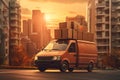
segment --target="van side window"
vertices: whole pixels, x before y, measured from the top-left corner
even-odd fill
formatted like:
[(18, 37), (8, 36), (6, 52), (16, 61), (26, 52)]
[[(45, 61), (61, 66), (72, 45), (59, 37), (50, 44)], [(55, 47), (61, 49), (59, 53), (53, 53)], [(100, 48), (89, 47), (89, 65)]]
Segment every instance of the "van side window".
[(70, 52), (76, 52), (76, 44), (75, 43), (71, 43), (71, 44), (68, 50)]

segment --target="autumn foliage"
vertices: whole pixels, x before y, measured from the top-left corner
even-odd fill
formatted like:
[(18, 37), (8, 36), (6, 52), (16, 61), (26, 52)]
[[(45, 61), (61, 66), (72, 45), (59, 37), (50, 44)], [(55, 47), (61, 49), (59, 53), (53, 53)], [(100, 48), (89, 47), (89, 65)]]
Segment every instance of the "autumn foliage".
[(17, 46), (14, 46), (12, 51), (10, 55), (10, 64), (14, 66), (27, 66), (31, 65), (31, 61), (32, 63), (31, 59), (32, 60), (27, 54), (25, 51), (23, 46), (21, 45)]

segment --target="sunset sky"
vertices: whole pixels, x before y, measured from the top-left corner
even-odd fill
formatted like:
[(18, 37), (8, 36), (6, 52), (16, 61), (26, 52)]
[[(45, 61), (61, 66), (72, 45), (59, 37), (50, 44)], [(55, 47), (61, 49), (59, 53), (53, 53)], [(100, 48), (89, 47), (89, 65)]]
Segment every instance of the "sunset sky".
[(78, 15), (82, 15), (86, 17), (87, 13), (86, 11), (87, 7), (87, 1), (89, 0), (19, 0), (21, 5), (22, 11), (22, 19), (26, 19), (31, 18), (31, 14), (32, 10), (37, 10), (35, 9), (40, 10), (41, 10), (42, 13), (45, 13), (47, 20), (47, 25), (51, 27), (52, 26), (57, 26), (59, 22), (65, 21), (66, 16), (70, 17)]

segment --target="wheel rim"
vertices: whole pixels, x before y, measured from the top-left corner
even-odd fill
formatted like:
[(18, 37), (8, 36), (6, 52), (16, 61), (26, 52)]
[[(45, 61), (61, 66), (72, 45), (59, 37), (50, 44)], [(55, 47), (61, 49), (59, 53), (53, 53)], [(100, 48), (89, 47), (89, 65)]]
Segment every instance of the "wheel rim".
[(92, 72), (93, 68), (93, 63), (90, 63), (88, 66), (88, 72)]
[(61, 71), (64, 72), (66, 72), (68, 69), (68, 64), (65, 62), (64, 62), (61, 67)]

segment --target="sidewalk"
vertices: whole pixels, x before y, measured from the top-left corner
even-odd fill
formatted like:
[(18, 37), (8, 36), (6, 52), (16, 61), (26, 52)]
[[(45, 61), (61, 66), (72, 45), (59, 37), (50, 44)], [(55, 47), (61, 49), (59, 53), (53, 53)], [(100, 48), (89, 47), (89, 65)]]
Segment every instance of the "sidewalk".
[(10, 66), (2, 65), (1, 67), (0, 65), (0, 69), (38, 69), (36, 67), (32, 66)]

